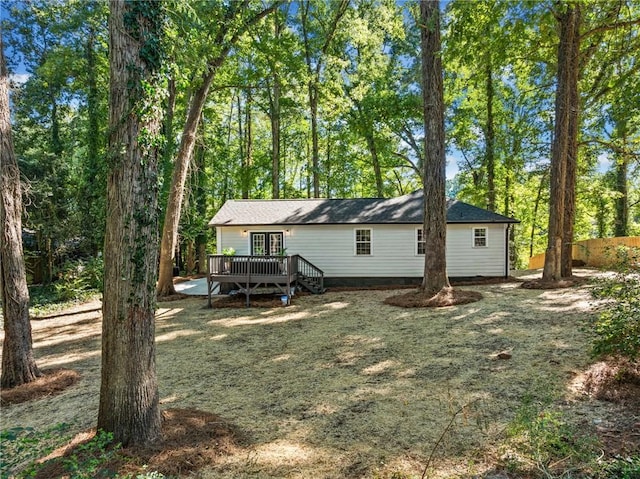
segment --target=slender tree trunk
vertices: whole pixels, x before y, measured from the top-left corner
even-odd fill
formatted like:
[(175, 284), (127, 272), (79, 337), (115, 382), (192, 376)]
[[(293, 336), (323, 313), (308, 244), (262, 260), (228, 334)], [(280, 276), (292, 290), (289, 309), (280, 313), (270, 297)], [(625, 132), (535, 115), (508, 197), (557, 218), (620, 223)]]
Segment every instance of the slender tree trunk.
[[(104, 177), (101, 173), (100, 162), (100, 142), (101, 134), (100, 127), (99, 94), (97, 80), (95, 44), (96, 40), (95, 26), (90, 23), (86, 46), (87, 76), (87, 117), (88, 121), (87, 138), (87, 162), (85, 166), (83, 197), (80, 203), (83, 210), (83, 219), (86, 224), (93, 224), (97, 218), (103, 219)], [(100, 228), (90, 228), (86, 233), (90, 240), (90, 247), (94, 255), (102, 248), (104, 239)]]
[[(273, 85), (273, 90), (270, 94), (270, 114), (272, 149), (272, 198), (276, 199), (280, 198), (280, 187), (281, 125), (281, 106), (280, 102), (281, 98), (281, 83), (277, 65), (272, 65)], [(274, 37), (277, 41), (280, 39), (282, 26), (279, 14), (274, 16)]]
[(177, 98), (177, 93), (175, 79), (171, 73), (168, 79), (168, 94), (166, 100), (165, 111), (163, 123), (163, 132), (165, 140), (160, 161), (160, 170), (163, 180), (159, 199), (161, 210), (165, 210), (167, 203), (170, 189), (173, 170), (173, 161), (176, 145), (174, 131), (175, 121), (174, 123), (175, 109)]
[(434, 295), (444, 288), (450, 287), (446, 271), (446, 193), (445, 180), (446, 176), (443, 79), (442, 79), (439, 0), (420, 0), (420, 9), (422, 68), (422, 90), (425, 136), (424, 134), (425, 162), (423, 175), (424, 191), (424, 219), (425, 257), (424, 276), (421, 288), (427, 294)]
[(115, 441), (126, 447), (153, 442), (160, 436), (161, 424), (155, 355), (155, 284), (157, 276), (158, 242), (158, 137), (161, 131), (162, 114), (158, 114), (162, 97), (160, 64), (164, 59), (156, 40), (162, 37), (162, 4), (154, 0), (127, 2), (111, 0), (109, 21), (110, 49), (109, 170), (108, 176), (102, 340), (102, 367), (100, 397), (97, 428), (113, 433)]
[[(618, 152), (615, 156), (615, 191), (619, 194), (615, 199), (615, 210), (614, 233), (615, 237), (623, 237), (628, 235), (628, 218), (629, 214), (628, 197), (628, 178), (629, 160), (626, 150)], [(616, 120), (616, 127), (618, 136), (622, 141), (623, 146), (627, 146), (627, 125), (626, 120)]]
[(274, 72), (274, 81), (273, 90), (271, 98), (272, 102), (270, 116), (272, 148), (272, 197), (276, 199), (280, 198), (280, 146), (281, 142), (280, 137), (281, 130), (280, 123), (280, 102), (281, 90), (280, 81), (277, 72)]
[[(198, 215), (201, 219), (206, 216), (207, 206), (207, 193), (206, 184), (207, 180), (205, 160), (205, 150), (203, 146), (199, 144), (195, 158), (196, 169), (195, 174), (195, 198)], [(198, 268), (197, 273), (207, 273), (206, 249), (207, 239), (207, 227), (203, 225), (199, 228), (199, 232), (195, 239), (195, 252)], [(204, 135), (204, 118), (201, 123), (202, 134)]]
[(12, 388), (32, 381), (41, 375), (33, 356), (31, 327), (29, 316), (29, 293), (27, 284), (22, 242), (22, 194), (19, 171), (13, 144), (9, 106), (9, 80), (5, 61), (3, 43), (0, 37), (0, 229), (0, 288), (4, 320), (4, 337), (2, 351), (2, 372), (0, 383), (1, 388)]
[(494, 89), (492, 67), (490, 54), (488, 54), (485, 73), (486, 74), (487, 112), (485, 131), (485, 163), (487, 175), (487, 208), (491, 211), (496, 211), (495, 167), (495, 134), (493, 108)]
[(529, 252), (529, 257), (532, 258), (534, 251), (534, 243), (536, 227), (537, 218), (542, 196), (542, 192), (545, 186), (547, 174), (545, 170), (541, 176), (533, 209), (531, 231), (530, 237)]
[(163, 227), (160, 254), (159, 277), (157, 287), (157, 295), (161, 297), (175, 294), (175, 289), (173, 283), (173, 269), (178, 236), (178, 229), (184, 196), (184, 190), (191, 160), (196, 141), (198, 126), (204, 105), (216, 70), (211, 70), (203, 79), (202, 84), (192, 97), (185, 124), (177, 157), (174, 166), (167, 204)]
[(550, 281), (559, 281), (562, 277), (562, 254), (564, 238), (566, 200), (565, 193), (567, 186), (567, 171), (568, 157), (570, 153), (570, 134), (571, 108), (578, 108), (570, 103), (576, 98), (572, 92), (572, 83), (578, 76), (573, 73), (573, 69), (578, 67), (574, 49), (578, 43), (575, 38), (579, 33), (577, 29), (579, 23), (575, 18), (580, 16), (574, 4), (567, 2), (559, 17), (560, 27), (560, 39), (558, 49), (558, 63), (554, 134), (552, 147), (549, 212), (548, 241), (543, 272), (543, 280)]
[(367, 125), (367, 133), (365, 134), (368, 147), (371, 155), (374, 172), (376, 187), (377, 196), (381, 198), (384, 196), (383, 185), (382, 173), (376, 145), (373, 131), (372, 127), (370, 130)]
[(253, 121), (252, 111), (253, 105), (253, 97), (251, 89), (247, 89), (247, 98), (245, 120), (245, 125), (246, 145), (244, 171), (243, 194), (243, 198), (248, 199), (250, 196), (251, 187), (253, 182)]
[(320, 178), (319, 155), (318, 128), (318, 96), (317, 87), (312, 83), (309, 84), (309, 96), (311, 120), (312, 152), (311, 151), (312, 161), (312, 165), (311, 169), (312, 173), (313, 193), (314, 198), (320, 198)]

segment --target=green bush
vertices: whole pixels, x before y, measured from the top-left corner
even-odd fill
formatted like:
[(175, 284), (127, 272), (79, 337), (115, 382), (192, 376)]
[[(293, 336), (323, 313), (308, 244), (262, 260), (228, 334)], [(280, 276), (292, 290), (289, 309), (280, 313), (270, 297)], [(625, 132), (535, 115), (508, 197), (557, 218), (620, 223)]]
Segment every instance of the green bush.
[(102, 291), (103, 285), (103, 280), (104, 262), (102, 257), (80, 260), (69, 261), (65, 263), (58, 274), (59, 278), (54, 284), (54, 287), (59, 299), (65, 301), (81, 299), (89, 292)]
[(638, 257), (637, 248), (617, 248), (618, 266), (615, 276), (597, 280), (593, 292), (594, 297), (608, 301), (607, 305), (594, 322), (592, 327), (596, 337), (594, 341), (593, 352), (596, 356), (604, 356), (608, 355), (625, 357), (634, 360), (640, 356), (640, 266), (636, 261)]

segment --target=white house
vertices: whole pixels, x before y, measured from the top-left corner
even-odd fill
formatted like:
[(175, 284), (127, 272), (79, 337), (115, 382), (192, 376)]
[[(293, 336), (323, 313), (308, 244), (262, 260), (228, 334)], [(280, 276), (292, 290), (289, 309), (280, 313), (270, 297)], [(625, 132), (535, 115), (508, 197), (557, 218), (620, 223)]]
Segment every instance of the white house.
[[(208, 226), (216, 228), (218, 255), (228, 248), (233, 248), (238, 255), (278, 255), (286, 251), (286, 255), (299, 255), (322, 270), (327, 286), (355, 284), (410, 284), (419, 282), (424, 272), (424, 243), (422, 235), (423, 207), (422, 190), (392, 199), (296, 199), (274, 200), (228, 200), (210, 222)], [(480, 276), (499, 277), (509, 276), (509, 229), (519, 221), (455, 200), (449, 200), (447, 206), (447, 272), (451, 278), (464, 278)]]

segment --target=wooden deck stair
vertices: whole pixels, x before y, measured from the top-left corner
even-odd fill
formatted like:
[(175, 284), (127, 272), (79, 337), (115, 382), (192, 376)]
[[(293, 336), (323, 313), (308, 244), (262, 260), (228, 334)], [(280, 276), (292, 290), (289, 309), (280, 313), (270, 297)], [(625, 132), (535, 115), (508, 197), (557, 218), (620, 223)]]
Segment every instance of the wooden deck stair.
[(314, 294), (321, 294), (325, 292), (324, 283), (324, 275), (323, 271), (301, 256), (297, 255), (296, 267), (297, 273), (297, 284), (303, 287)]

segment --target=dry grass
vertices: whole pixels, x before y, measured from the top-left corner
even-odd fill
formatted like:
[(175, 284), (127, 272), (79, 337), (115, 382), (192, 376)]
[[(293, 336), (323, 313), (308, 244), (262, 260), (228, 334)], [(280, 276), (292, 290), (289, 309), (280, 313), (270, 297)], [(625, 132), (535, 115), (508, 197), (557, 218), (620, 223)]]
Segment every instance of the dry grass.
[[(157, 315), (157, 364), (162, 408), (206, 411), (222, 418), (244, 437), (242, 447), (234, 447), (206, 463), (197, 478), (302, 478), (419, 477), (442, 431), (460, 406), (477, 401), (460, 415), (436, 452), (433, 464), (437, 477), (469, 477), (489, 471), (495, 458), (495, 448), (524, 396), (545, 397), (556, 392), (569, 413), (574, 407), (582, 420), (593, 404), (602, 420), (617, 413), (615, 407), (589, 397), (577, 380), (590, 364), (589, 340), (581, 327), (595, 311), (586, 286), (553, 290), (522, 289), (517, 282), (459, 288), (481, 292), (481, 302), (438, 309), (404, 309), (385, 304), (386, 298), (407, 292), (402, 290), (343, 291), (297, 297), (291, 307), (206, 309), (206, 299), (196, 298), (161, 303)], [(60, 422), (71, 423), (78, 432), (92, 427), (97, 417), (100, 349), (100, 323), (98, 312), (34, 322), (35, 353), (40, 368), (65, 367), (81, 372), (81, 381), (60, 395), (3, 408), (2, 427), (30, 426), (41, 430)]]

